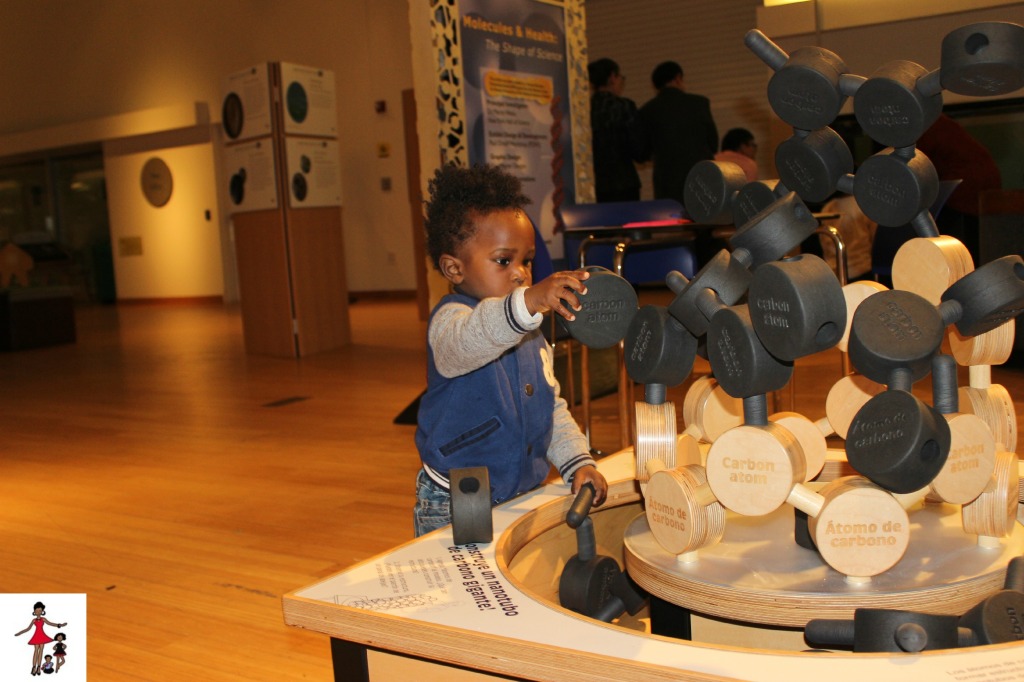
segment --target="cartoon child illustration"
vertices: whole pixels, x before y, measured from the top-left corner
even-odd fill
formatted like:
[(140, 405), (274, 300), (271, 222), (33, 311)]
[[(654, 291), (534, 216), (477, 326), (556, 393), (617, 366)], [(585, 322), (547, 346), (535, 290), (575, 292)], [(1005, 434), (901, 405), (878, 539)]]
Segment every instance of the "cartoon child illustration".
[(41, 668), (41, 672), (45, 674), (50, 674), (54, 672), (54, 665), (52, 660), (53, 656), (49, 654), (44, 655), (45, 660)]
[(43, 648), (45, 644), (53, 641), (45, 632), (43, 628), (44, 624), (60, 628), (68, 623), (54, 623), (45, 618), (45, 605), (41, 602), (35, 602), (33, 609), (33, 619), (27, 627), (14, 635), (19, 636), (34, 628), (35, 630), (27, 643), (34, 647), (33, 661), (31, 675), (40, 675), (43, 658)]
[(58, 632), (54, 636), (55, 643), (53, 647), (54, 655), (56, 662), (54, 672), (59, 672), (59, 669), (63, 666), (65, 661), (66, 646), (63, 642), (67, 639), (66, 634), (62, 632)]

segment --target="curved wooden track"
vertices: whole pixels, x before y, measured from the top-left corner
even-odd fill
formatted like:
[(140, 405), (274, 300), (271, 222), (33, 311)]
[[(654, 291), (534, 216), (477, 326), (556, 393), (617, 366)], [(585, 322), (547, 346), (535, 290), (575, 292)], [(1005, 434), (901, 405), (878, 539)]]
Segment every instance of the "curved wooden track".
[(1024, 529), (1015, 528), (1012, 535), (993, 549), (979, 547), (975, 537), (962, 532), (959, 509), (951, 505), (929, 505), (910, 514), (912, 529), (908, 550), (896, 566), (866, 583), (848, 583), (844, 576), (825, 565), (817, 553), (797, 546), (793, 538), (793, 514), (788, 505), (765, 517), (743, 517), (730, 515), (722, 543), (699, 551), (697, 562), (681, 563), (656, 542), (643, 516), (632, 520), (624, 539), (627, 570), (633, 579), (651, 594), (702, 614), (768, 626), (802, 627), (813, 618), (850, 619), (857, 607), (886, 608), (959, 615), (1003, 586), (1006, 562), (1023, 551)]

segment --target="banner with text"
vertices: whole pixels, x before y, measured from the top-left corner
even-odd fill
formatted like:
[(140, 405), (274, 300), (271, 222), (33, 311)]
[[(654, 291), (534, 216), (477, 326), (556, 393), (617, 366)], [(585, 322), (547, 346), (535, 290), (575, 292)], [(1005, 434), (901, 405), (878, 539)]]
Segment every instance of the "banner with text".
[(522, 180), (524, 192), (533, 201), (526, 211), (538, 228), (553, 258), (563, 257), (562, 225), (557, 212), (561, 205), (575, 202), (575, 192), (564, 10), (562, 6), (534, 0), (508, 0), (500, 3), (484, 0), (460, 0), (460, 35), (462, 42), (464, 89), (470, 165), (485, 164), (500, 166)]

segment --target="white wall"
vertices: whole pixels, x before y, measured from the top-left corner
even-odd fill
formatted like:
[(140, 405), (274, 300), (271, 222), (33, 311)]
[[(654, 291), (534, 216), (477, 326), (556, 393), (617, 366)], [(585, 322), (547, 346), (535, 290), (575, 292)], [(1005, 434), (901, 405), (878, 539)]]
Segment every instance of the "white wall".
[[(0, 86), (6, 106), (0, 107), (0, 158), (60, 143), (102, 141), (118, 136), (117, 125), (82, 125), (89, 122), (120, 123), (130, 119), (134, 124), (122, 130), (152, 133), (167, 129), (138, 127), (141, 116), (123, 116), (148, 110), (168, 112), (193, 109), (196, 102), (206, 103), (214, 125), (220, 120), (223, 77), (254, 64), (281, 61), (330, 69), (336, 73), (347, 277), (350, 291), (407, 290), (415, 287), (400, 100), (402, 90), (412, 87), (407, 0), (281, 0), (276, 2), (243, 0), (112, 0), (70, 1), (3, 0), (0, 36), (4, 57), (0, 62)], [(391, 145), (391, 158), (380, 160), (375, 152), (382, 141)], [(118, 288), (121, 293), (136, 288), (124, 278), (118, 270)], [(387, 101), (386, 114), (374, 113), (375, 100)], [(391, 177), (392, 191), (382, 191), (380, 178)], [(117, 231), (138, 229), (131, 225), (117, 227)], [(112, 214), (126, 213), (113, 207)]]
[[(212, 145), (208, 141), (190, 144), (185, 140), (170, 147), (155, 140), (153, 145), (107, 143), (104, 150), (108, 195), (108, 206), (118, 300), (220, 296), (223, 292), (221, 241)], [(149, 204), (141, 190), (142, 168), (148, 160), (157, 156), (167, 164), (172, 176), (172, 193), (167, 203), (159, 208)], [(120, 246), (123, 239), (133, 239), (141, 244), (141, 253), (122, 253)]]

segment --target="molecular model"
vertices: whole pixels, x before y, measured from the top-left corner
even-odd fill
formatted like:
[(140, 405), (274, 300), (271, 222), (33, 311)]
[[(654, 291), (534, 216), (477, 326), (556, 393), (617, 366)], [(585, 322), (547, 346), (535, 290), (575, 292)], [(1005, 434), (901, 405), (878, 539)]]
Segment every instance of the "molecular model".
[[(1015, 410), (1006, 390), (991, 383), (990, 367), (1006, 361), (1012, 348), (1014, 319), (1024, 307), (1024, 260), (1012, 254), (975, 268), (968, 250), (957, 240), (939, 234), (930, 209), (940, 187), (934, 165), (914, 144), (942, 112), (942, 90), (970, 96), (1002, 95), (1024, 87), (1024, 26), (990, 21), (962, 27), (943, 38), (940, 68), (932, 72), (905, 60), (884, 65), (867, 77), (850, 74), (838, 55), (818, 47), (803, 47), (788, 55), (758, 30), (748, 32), (745, 45), (774, 71), (767, 88), (772, 109), (794, 132), (775, 150), (779, 180), (748, 183), (738, 165), (704, 160), (693, 169), (686, 182), (685, 206), (696, 224), (736, 226), (729, 250), (722, 250), (689, 280), (675, 271), (665, 281), (676, 297), (668, 306), (633, 306), (626, 324), (609, 335), (623, 341), (626, 370), (632, 380), (645, 385), (644, 398), (636, 403), (635, 464), (651, 533), (664, 549), (685, 562), (723, 538), (727, 511), (758, 518), (790, 504), (807, 523), (796, 540), (853, 583), (867, 581), (897, 565), (911, 540), (912, 513), (924, 499), (961, 506), (963, 531), (995, 545), (1013, 531), (1019, 500)], [(853, 195), (864, 214), (884, 228), (910, 224), (917, 235), (894, 258), (892, 290), (874, 282), (843, 283), (822, 259), (808, 254), (786, 257), (819, 227), (806, 202), (821, 202), (837, 192)], [(826, 417), (816, 422), (793, 412), (769, 414), (767, 395), (789, 384), (795, 360), (835, 347), (846, 353), (857, 373), (841, 378), (828, 393)], [(862, 130), (885, 148), (854, 169), (853, 154), (830, 125), (849, 97)], [(665, 393), (689, 377), (697, 352), (706, 353), (712, 375), (695, 381), (683, 401), (684, 432), (677, 435), (675, 407)], [(842, 473), (821, 487), (816, 480), (827, 464), (826, 437), (835, 435), (846, 443)], [(604, 285), (598, 268), (587, 283), (594, 297), (623, 302), (616, 285)], [(934, 391), (931, 405), (911, 393), (912, 384), (931, 374)], [(569, 328), (584, 345), (595, 335), (607, 346), (610, 325), (600, 324), (602, 331)], [(957, 386), (957, 366), (969, 366), (970, 387)], [(948, 333), (952, 356), (940, 350)]]

